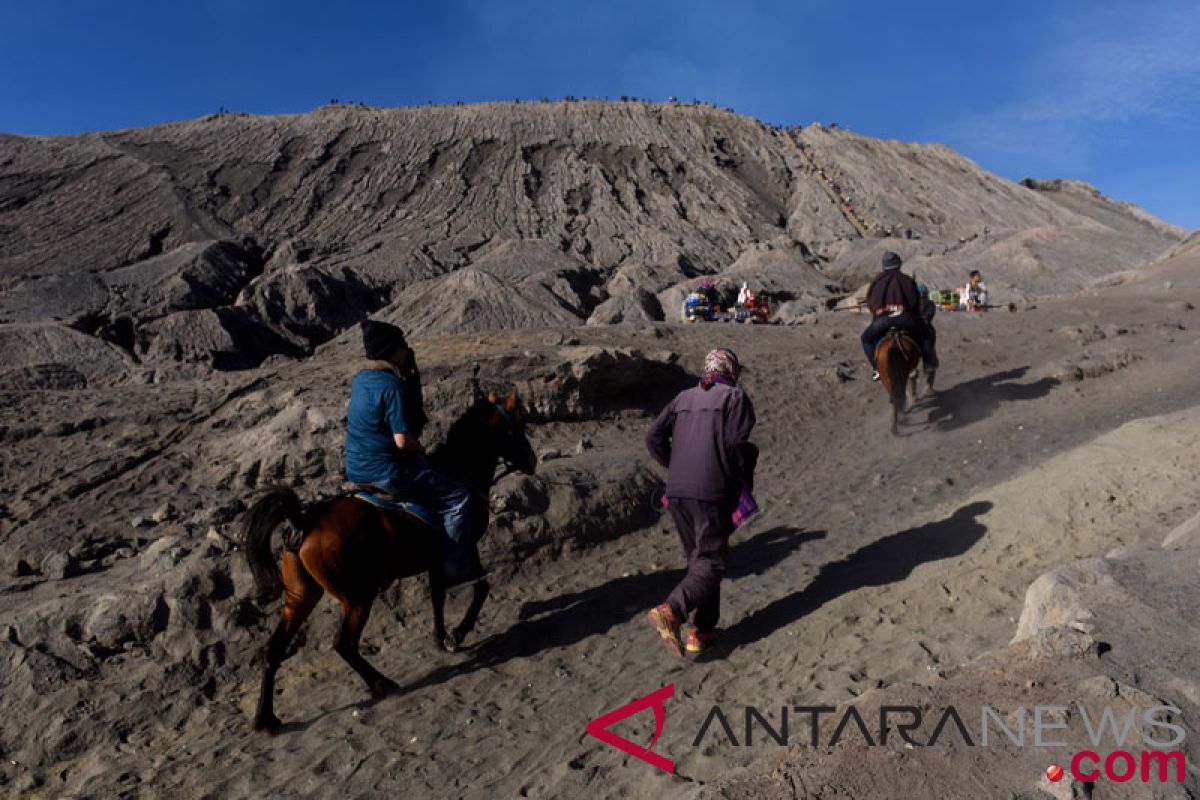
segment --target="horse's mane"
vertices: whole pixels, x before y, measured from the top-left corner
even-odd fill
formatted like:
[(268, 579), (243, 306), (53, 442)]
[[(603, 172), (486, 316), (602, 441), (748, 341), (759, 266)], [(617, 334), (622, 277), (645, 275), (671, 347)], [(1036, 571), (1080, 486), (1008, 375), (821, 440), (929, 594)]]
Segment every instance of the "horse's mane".
[(429, 461), (436, 471), (457, 475), (467, 462), (466, 455), (478, 445), (478, 423), (481, 410), (487, 410), (492, 405), (486, 398), (477, 397), (450, 426), (443, 441), (429, 453)]

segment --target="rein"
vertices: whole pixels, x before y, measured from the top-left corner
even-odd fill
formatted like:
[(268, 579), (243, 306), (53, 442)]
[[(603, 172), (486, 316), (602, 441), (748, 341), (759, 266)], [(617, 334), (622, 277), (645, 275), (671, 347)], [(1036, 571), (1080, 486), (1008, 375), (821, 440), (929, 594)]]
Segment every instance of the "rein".
[[(504, 478), (513, 473), (520, 470), (504, 455), (497, 455), (498, 462), (504, 465), (504, 469), (497, 474), (493, 474), (487, 487), (483, 489), (471, 489), (472, 493), (483, 500), (487, 500), (488, 490)], [(505, 423), (506, 436), (511, 439), (513, 435), (511, 424), (512, 418), (508, 410), (498, 403), (493, 403), (496, 410), (501, 416)]]
[(910, 337), (906, 336), (904, 332), (897, 328), (893, 328), (888, 331), (888, 336), (892, 338), (897, 348), (906, 359), (911, 357), (904, 344), (905, 339)]
[(505, 469), (497, 475), (494, 476), (489, 486), (493, 486), (505, 477), (519, 470), (506, 459), (500, 459), (505, 465)]
[[(500, 454), (499, 461), (505, 465), (505, 469), (500, 473), (493, 477), (489, 486), (493, 486), (506, 476), (518, 470), (509, 459)], [(513, 436), (512, 425), (512, 418), (508, 410), (499, 403), (494, 403), (493, 405), (504, 420), (506, 435), (510, 440)]]

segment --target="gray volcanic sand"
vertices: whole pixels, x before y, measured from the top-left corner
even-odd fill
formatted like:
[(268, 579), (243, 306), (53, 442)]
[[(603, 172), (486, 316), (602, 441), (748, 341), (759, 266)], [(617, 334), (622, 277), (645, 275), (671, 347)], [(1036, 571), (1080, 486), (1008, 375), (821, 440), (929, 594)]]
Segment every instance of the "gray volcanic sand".
[[(375, 703), (331, 649), (335, 621), (331, 600), (311, 620), (306, 644), (281, 670), (277, 706), (286, 728), (273, 738), (249, 730), (258, 677), (253, 662), (274, 613), (245, 630), (218, 623), (229, 644), (193, 655), (222, 664), (201, 691), (153, 676), (170, 658), (132, 647), (91, 674), (87, 689), (49, 691), (27, 727), (92, 713), (121, 718), (120, 737), (77, 742), (58, 766), (44, 768), (45, 793), (217, 796), (327, 794), (437, 796), (630, 796), (682, 792), (754, 759), (753, 748), (692, 748), (690, 741), (710, 704), (837, 703), (893, 681), (924, 681), (1011, 638), (1028, 583), (1056, 564), (1160, 535), (1200, 505), (1197, 392), (1195, 312), (1183, 303), (1196, 291), (1132, 295), (1122, 289), (1045, 304), (1031, 311), (938, 317), (943, 364), (936, 396), (917, 402), (897, 439), (887, 433), (886, 397), (867, 377), (856, 342), (862, 316), (833, 314), (799, 327), (659, 326), (655, 346), (674, 349), (691, 368), (713, 344), (732, 345), (748, 366), (744, 384), (759, 410), (761, 516), (735, 535), (722, 615), (723, 645), (716, 658), (699, 663), (671, 661), (641, 618), (680, 575), (681, 553), (664, 516), (651, 528), (607, 542), (563, 544), (522, 556), (487, 550), (499, 568), (494, 593), (467, 651), (449, 656), (433, 649), (424, 600), (410, 591), (395, 608), (380, 603), (365, 635), (367, 657), (404, 687), (403, 695)], [(170, 495), (173, 461), (192, 447), (171, 421), (212, 416), (226, 389), (180, 383), (120, 390), (120, 411), (101, 395), (18, 398), (6, 413), (30, 420), (47, 404), (82, 401), (84, 416), (145, 414), (154, 421), (107, 434), (126, 459), (144, 459), (71, 506), (76, 519), (123, 518)], [(659, 751), (676, 757), (682, 777), (671, 778), (584, 735), (588, 720), (670, 682), (677, 688)], [(5, 613), (22, 637), (22, 619), (74, 592), (135, 578), (150, 566), (143, 555), (64, 582), (10, 581)], [(577, 459), (599, 476), (625, 462), (646, 460), (640, 441), (648, 416), (627, 410), (590, 433), (594, 449), (545, 464), (544, 473)], [(9, 514), (37, 513), (35, 499), (68, 480), (19, 446), (6, 449), (5, 473), (21, 483)], [(318, 379), (348, 378), (354, 365), (319, 355), (313, 363), (254, 374), (254, 383), (300, 393)], [(421, 343), (426, 364), (479, 350), (475, 339), (453, 337)], [(202, 548), (191, 555), (228, 568), (240, 594), (248, 591), (240, 554)], [(567, 447), (579, 426), (559, 423), (531, 429), (536, 448)], [(645, 332), (617, 327), (603, 333), (611, 343), (645, 341)], [(515, 332), (494, 339), (492, 347), (544, 340), (545, 334)], [(648, 741), (646, 719), (618, 725), (621, 734)], [(58, 439), (80, 448), (96, 436), (75, 433)], [(21, 780), (20, 763), (3, 767), (10, 780)], [(185, 495), (204, 505), (204, 489), (193, 486)], [(325, 423), (301, 420), (290, 425), (302, 431)], [(39, 513), (66, 514), (58, 503)]]

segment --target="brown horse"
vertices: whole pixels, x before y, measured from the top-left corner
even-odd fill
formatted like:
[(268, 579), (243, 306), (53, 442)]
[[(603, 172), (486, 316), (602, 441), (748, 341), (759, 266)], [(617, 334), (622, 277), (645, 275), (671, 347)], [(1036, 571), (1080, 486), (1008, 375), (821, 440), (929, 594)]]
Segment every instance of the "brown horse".
[[(473, 585), (473, 599), (460, 624), (448, 634), (444, 626), (445, 582), (441, 574), (441, 532), (402, 513), (383, 509), (351, 495), (342, 495), (303, 506), (292, 489), (280, 488), (269, 491), (247, 511), (244, 538), (246, 556), (255, 579), (260, 604), (284, 595), (282, 618), (263, 651), (264, 668), (254, 728), (274, 732), (281, 725), (272, 708), (276, 672), (288, 655), (288, 646), (325, 591), (342, 604), (343, 616), (335, 650), (360, 676), (377, 699), (397, 690), (397, 685), (368, 664), (359, 651), (360, 638), (376, 595), (394, 580), (427, 572), (430, 580), (435, 642), (446, 650), (454, 651), (473, 627), (490, 588), (485, 579)], [(430, 467), (465, 484), (473, 495), (476, 543), (486, 529), (488, 520), (488, 493), (500, 460), (529, 475), (535, 471), (536, 458), (525, 435), (525, 411), (515, 393), (498, 403), (494, 394), (478, 399), (449, 430), (444, 444), (429, 455)], [(286, 519), (297, 535), (287, 540), (279, 563), (272, 555), (271, 534)]]
[(921, 359), (920, 350), (913, 338), (905, 330), (894, 328), (888, 331), (876, 349), (875, 362), (883, 386), (890, 397), (892, 408), (892, 434), (897, 434), (900, 415), (906, 411), (908, 384), (911, 379), (911, 389), (914, 399), (919, 397), (917, 367)]

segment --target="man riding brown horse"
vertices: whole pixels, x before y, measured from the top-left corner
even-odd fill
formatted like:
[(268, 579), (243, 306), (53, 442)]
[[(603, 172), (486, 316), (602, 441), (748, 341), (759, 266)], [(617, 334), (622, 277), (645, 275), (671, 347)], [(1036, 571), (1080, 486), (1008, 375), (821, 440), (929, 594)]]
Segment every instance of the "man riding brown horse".
[(889, 330), (898, 329), (910, 333), (919, 345), (925, 366), (927, 384), (931, 389), (938, 364), (935, 335), (931, 325), (921, 313), (921, 299), (916, 280), (900, 271), (903, 259), (897, 254), (888, 250), (882, 258), (883, 271), (874, 278), (868, 288), (866, 303), (874, 318), (861, 336), (864, 353), (873, 371), (872, 380), (879, 380), (879, 372), (875, 370), (877, 345)]
[[(490, 589), (478, 565), (477, 542), (487, 527), (487, 494), (500, 464), (530, 475), (536, 470), (536, 459), (525, 432), (526, 412), (516, 391), (502, 399), (475, 389), (471, 403), (448, 429), (444, 441), (426, 457), (418, 435), (425, 422), (415, 361), (397, 328), (363, 325), (367, 353), (376, 358), (355, 378), (349, 417), (354, 436), (348, 435), (347, 469), (352, 478), (365, 475), (372, 486), (370, 493), (344, 493), (303, 504), (293, 489), (281, 486), (268, 491), (247, 509), (241, 541), (262, 604), (284, 597), (280, 621), (263, 650), (263, 669), (254, 728), (275, 732), (281, 725), (273, 710), (276, 672), (292, 651), (289, 646), (322, 596), (328, 592), (344, 609), (334, 650), (353, 668), (377, 698), (396, 690), (396, 684), (371, 666), (360, 653), (360, 640), (376, 595), (395, 580), (420, 574), (428, 574), (433, 614), (434, 639), (444, 650), (455, 651), (473, 628)], [(443, 611), (448, 573), (473, 586), (470, 604), (456, 628), (446, 630)], [(453, 540), (428, 513), (431, 509), (442, 519), (453, 512), (466, 539)], [(387, 490), (396, 489), (404, 501), (418, 499), (427, 504), (423, 510), (382, 502), (380, 484)], [(284, 549), (277, 556), (271, 540), (276, 529), (284, 530)], [(475, 570), (463, 579), (463, 565)]]
[(348, 408), (345, 444), (346, 474), (349, 480), (386, 499), (401, 499), (412, 502), (438, 515), (442, 521), (444, 554), (442, 567), (448, 590), (473, 584), (485, 575), (476, 555), (471, 496), (466, 486), (433, 470), (428, 464), (420, 437), (427, 419), (423, 408), (419, 373), (413, 350), (409, 347), (400, 328), (386, 323), (366, 320), (361, 325), (367, 362), (353, 380)]

